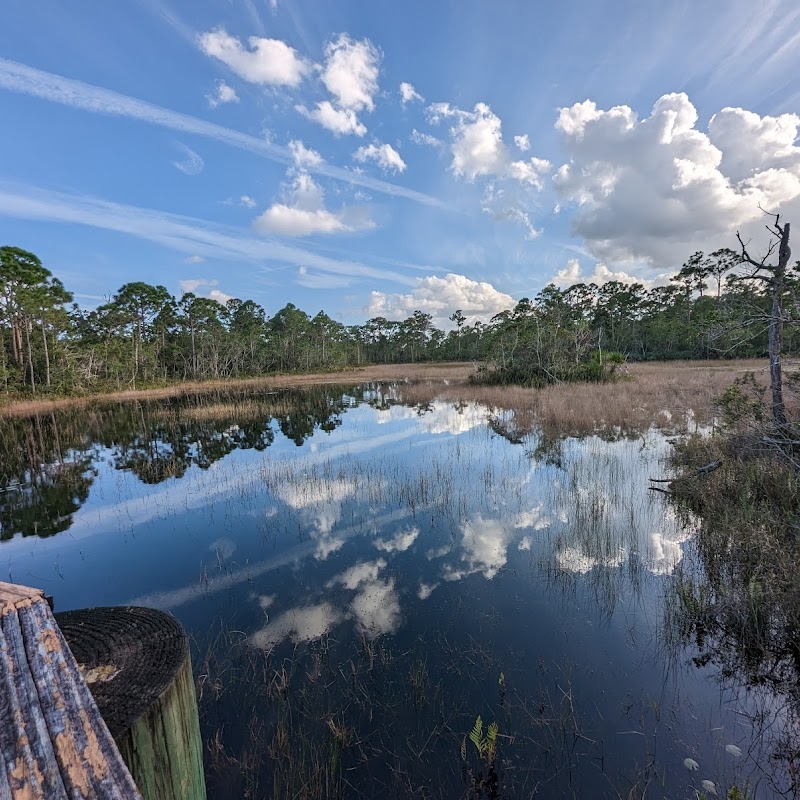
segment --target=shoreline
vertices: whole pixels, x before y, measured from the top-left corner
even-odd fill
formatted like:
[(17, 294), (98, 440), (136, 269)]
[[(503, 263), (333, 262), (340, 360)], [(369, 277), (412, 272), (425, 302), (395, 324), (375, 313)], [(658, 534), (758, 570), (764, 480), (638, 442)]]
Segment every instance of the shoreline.
[(146, 389), (100, 392), (79, 396), (16, 399), (0, 405), (0, 416), (27, 416), (97, 403), (129, 402), (136, 400), (153, 400), (203, 394), (222, 389), (246, 389), (250, 388), (281, 389), (305, 388), (311, 386), (342, 383), (389, 380), (410, 380), (415, 381), (438, 380), (449, 380), (464, 382), (477, 370), (472, 362), (427, 363), (419, 364), (404, 364), (374, 365), (333, 372), (298, 374), (280, 374), (227, 380), (193, 381)]

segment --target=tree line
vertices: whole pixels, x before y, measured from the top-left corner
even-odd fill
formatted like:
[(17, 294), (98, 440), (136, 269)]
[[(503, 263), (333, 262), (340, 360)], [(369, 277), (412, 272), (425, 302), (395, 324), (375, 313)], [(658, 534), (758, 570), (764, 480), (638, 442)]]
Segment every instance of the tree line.
[[(360, 325), (343, 325), (321, 310), (313, 317), (289, 302), (271, 317), (253, 300), (232, 299), (225, 304), (188, 292), (176, 299), (164, 286), (138, 281), (124, 284), (99, 308), (83, 309), (73, 302), (73, 295), (34, 254), (15, 246), (0, 247), (0, 390), (9, 393), (77, 393), (112, 388), (136, 388), (168, 382), (246, 377), (273, 372), (333, 370), (370, 363), (410, 363), (435, 360), (471, 360), (491, 365), (496, 378), (534, 383), (573, 377), (595, 378), (607, 364), (622, 360), (685, 359), (762, 356), (768, 352), (770, 324), (778, 304), (782, 322), (800, 320), (798, 262), (782, 274), (777, 297), (772, 284), (755, 274), (747, 253), (725, 249), (692, 255), (665, 285), (648, 288), (636, 282), (577, 283), (565, 289), (550, 285), (483, 324), (454, 309), (449, 332), (434, 327), (431, 314), (418, 310), (402, 321), (375, 317)], [(800, 347), (795, 325), (783, 329), (781, 352), (794, 354)]]

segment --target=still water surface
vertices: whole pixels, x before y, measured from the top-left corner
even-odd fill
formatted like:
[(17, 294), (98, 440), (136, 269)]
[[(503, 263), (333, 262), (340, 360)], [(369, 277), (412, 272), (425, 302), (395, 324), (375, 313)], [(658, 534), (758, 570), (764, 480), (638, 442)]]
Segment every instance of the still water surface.
[[(513, 433), (513, 416), (468, 401), (404, 405), (401, 386), (370, 386), (265, 394), (231, 394), (90, 408), (23, 420), (3, 420), (0, 568), (3, 578), (40, 587), (54, 596), (57, 611), (96, 605), (140, 604), (166, 609), (176, 615), (191, 633), (210, 797), (629, 797), (695, 797), (695, 791), (756, 780), (760, 765), (749, 757), (751, 729), (709, 670), (690, 664), (692, 653), (669, 647), (670, 577), (691, 549), (692, 523), (675, 515), (662, 495), (648, 491), (648, 476), (663, 475), (670, 442), (655, 427), (623, 439), (610, 430), (582, 438), (548, 439), (539, 431)], [(486, 731), (493, 721), (498, 733), (490, 747)], [(479, 714), (483, 732), (469, 739)]]

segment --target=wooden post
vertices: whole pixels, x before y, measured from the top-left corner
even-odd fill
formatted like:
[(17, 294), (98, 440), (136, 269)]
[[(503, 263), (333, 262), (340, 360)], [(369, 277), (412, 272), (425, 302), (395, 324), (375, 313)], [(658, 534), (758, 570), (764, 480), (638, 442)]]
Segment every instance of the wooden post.
[(85, 609), (55, 614), (57, 621), (69, 646), (78, 662), (99, 709), (144, 800), (206, 800), (202, 755), (202, 745), (187, 636), (179, 622), (172, 615), (154, 609), (135, 607)]

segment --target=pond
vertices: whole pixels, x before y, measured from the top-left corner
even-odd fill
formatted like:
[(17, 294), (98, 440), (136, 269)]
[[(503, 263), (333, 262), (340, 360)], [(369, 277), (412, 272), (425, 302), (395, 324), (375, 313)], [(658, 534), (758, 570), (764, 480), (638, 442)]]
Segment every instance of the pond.
[(534, 426), (520, 427), (513, 413), (466, 400), (405, 401), (402, 383), (275, 392), (225, 393), (149, 402), (97, 405), (24, 419), (0, 419), (1, 578), (39, 587), (54, 597), (57, 611), (97, 605), (139, 604), (170, 610), (191, 633), (209, 797), (690, 797), (764, 783), (765, 767), (746, 708), (750, 700), (732, 696), (710, 667), (691, 663), (691, 647), (676, 647), (670, 620), (673, 573), (691, 553), (693, 522), (648, 488), (648, 478), (665, 474), (670, 438), (654, 426), (638, 431), (600, 430), (581, 437), (552, 437)]

